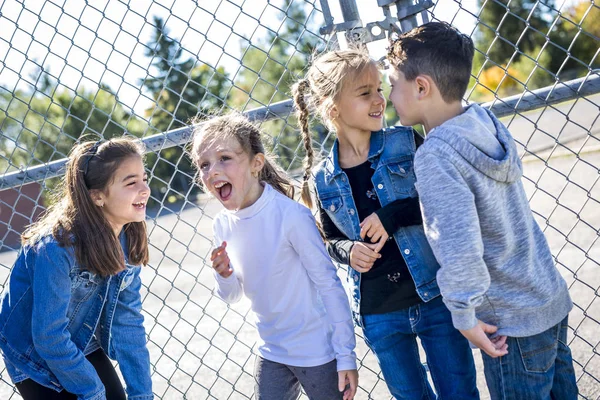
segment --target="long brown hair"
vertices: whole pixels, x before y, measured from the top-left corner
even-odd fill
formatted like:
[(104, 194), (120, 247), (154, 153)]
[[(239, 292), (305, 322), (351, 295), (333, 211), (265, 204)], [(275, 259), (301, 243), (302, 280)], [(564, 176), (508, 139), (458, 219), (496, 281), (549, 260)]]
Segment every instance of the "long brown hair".
[[(123, 161), (133, 156), (143, 158), (145, 148), (139, 141), (127, 136), (106, 141), (80, 143), (73, 148), (69, 155), (64, 179), (55, 202), (48, 209), (42, 218), (27, 229), (22, 235), (22, 244), (33, 244), (43, 236), (52, 233), (61, 246), (73, 246), (77, 262), (89, 271), (105, 277), (116, 274), (125, 268), (125, 258), (121, 245), (103, 211), (92, 200), (89, 191), (94, 189), (104, 192), (113, 181), (115, 172)], [(128, 250), (128, 262), (136, 265), (148, 263), (149, 257), (147, 235), (145, 222), (131, 222), (124, 226)]]
[(347, 49), (349, 50), (332, 51), (322, 54), (314, 60), (305, 77), (294, 85), (292, 89), (298, 119), (306, 153), (303, 164), (304, 170), (304, 176), (302, 188), (302, 200), (308, 207), (312, 209), (312, 201), (308, 183), (314, 159), (314, 153), (312, 147), (312, 139), (309, 124), (309, 109), (313, 108), (323, 122), (332, 130), (330, 111), (338, 100), (344, 83), (357, 77), (368, 67), (377, 64), (369, 56), (365, 50), (357, 49)]
[(259, 174), (258, 179), (271, 185), (274, 189), (287, 196), (293, 199), (294, 193), (294, 187), (284, 171), (279, 167), (270, 154), (266, 152), (261, 137), (261, 131), (243, 115), (235, 112), (218, 117), (215, 117), (203, 122), (199, 119), (193, 119), (190, 123), (199, 125), (194, 131), (192, 150), (191, 155), (193, 163), (199, 170), (199, 158), (202, 151), (215, 141), (230, 137), (235, 138), (242, 148), (243, 151), (252, 159), (261, 152), (265, 157), (264, 165)]

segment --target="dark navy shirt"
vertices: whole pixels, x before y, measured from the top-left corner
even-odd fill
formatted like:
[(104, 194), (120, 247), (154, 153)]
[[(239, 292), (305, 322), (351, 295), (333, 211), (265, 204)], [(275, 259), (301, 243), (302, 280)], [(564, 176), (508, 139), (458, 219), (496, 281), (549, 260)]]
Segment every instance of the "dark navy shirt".
[[(362, 273), (361, 290), (361, 314), (380, 314), (400, 310), (421, 302), (406, 264), (394, 239), (387, 241), (380, 251), (382, 257), (376, 260), (372, 268), (366, 273)], [(361, 221), (373, 213), (380, 211), (378, 215), (382, 221), (391, 222), (393, 207), (406, 209), (404, 213), (395, 212), (394, 218), (401, 218), (393, 222), (405, 226), (411, 222), (420, 222), (420, 219), (408, 213), (421, 213), (418, 209), (418, 199), (412, 199), (412, 205), (406, 208), (408, 200), (395, 205), (393, 203), (386, 209), (382, 209), (371, 181), (373, 173), (370, 161), (351, 168), (343, 168), (352, 189), (353, 198)], [(387, 232), (391, 236), (394, 232)], [(369, 242), (369, 237), (364, 239)]]

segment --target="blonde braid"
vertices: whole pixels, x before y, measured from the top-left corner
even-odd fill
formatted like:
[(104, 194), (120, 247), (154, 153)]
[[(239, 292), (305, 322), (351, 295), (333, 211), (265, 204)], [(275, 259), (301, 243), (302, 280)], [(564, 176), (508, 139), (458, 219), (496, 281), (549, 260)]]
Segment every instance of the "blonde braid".
[(312, 146), (312, 139), (309, 124), (309, 116), (308, 105), (306, 104), (305, 97), (306, 92), (310, 90), (310, 82), (306, 79), (302, 79), (293, 87), (294, 96), (294, 100), (297, 109), (296, 114), (299, 122), (306, 154), (303, 162), (304, 172), (302, 187), (302, 200), (308, 208), (312, 208), (312, 199), (310, 195), (309, 180), (314, 158), (314, 152)]

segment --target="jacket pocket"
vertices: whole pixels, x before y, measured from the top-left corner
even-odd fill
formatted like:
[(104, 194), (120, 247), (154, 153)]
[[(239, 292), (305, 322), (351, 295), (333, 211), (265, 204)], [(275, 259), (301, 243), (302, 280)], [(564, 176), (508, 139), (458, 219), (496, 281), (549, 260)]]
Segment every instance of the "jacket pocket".
[(516, 338), (516, 340), (521, 356), (526, 371), (534, 373), (545, 373), (554, 365), (557, 355), (558, 337), (560, 325), (557, 325), (544, 332), (533, 336), (521, 338)]
[(321, 206), (328, 216), (341, 233), (350, 239), (354, 237), (352, 230), (352, 222), (350, 218), (349, 212), (355, 215), (355, 210), (349, 211), (348, 208), (344, 203), (342, 196), (330, 196), (332, 197), (320, 198), (320, 202)]
[(343, 204), (341, 197), (330, 197), (328, 198), (320, 199), (322, 207), (328, 214), (333, 221), (335, 215), (342, 206)]
[(76, 269), (71, 272), (71, 303), (75, 303), (84, 302), (88, 299), (98, 286), (96, 274), (90, 272), (86, 270), (80, 270)]
[(410, 156), (396, 162), (388, 164), (386, 166), (392, 184), (395, 192), (407, 195), (411, 195), (416, 194), (415, 184), (416, 178), (414, 174), (412, 158)]

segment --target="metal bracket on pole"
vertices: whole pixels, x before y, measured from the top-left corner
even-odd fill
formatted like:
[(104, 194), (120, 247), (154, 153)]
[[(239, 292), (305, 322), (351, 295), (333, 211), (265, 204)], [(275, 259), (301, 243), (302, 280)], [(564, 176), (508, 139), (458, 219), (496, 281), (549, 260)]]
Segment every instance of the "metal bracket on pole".
[[(398, 21), (400, 24), (399, 32), (404, 32), (408, 31), (418, 26), (419, 24), (416, 17), (419, 13), (421, 15), (422, 23), (426, 23), (430, 20), (426, 10), (434, 6), (433, 0), (377, 0), (378, 5), (383, 8), (384, 14), (387, 18), (381, 22), (387, 24), (390, 34), (394, 29), (392, 26)], [(395, 4), (397, 12), (397, 17), (395, 18), (391, 17), (391, 12), (389, 8), (391, 4)]]
[(341, 0), (339, 1), (344, 22), (335, 25), (327, 0), (321, 0), (321, 7), (323, 12), (326, 25), (320, 28), (320, 35), (326, 35), (341, 32), (345, 32), (346, 37), (349, 42), (356, 44), (363, 44), (368, 42), (371, 40), (363, 40), (369, 32), (362, 26), (362, 22), (359, 15), (358, 9), (354, 0)]
[[(377, 5), (382, 8), (385, 20), (369, 23), (364, 28), (357, 9), (355, 0), (339, 0), (344, 22), (335, 25), (327, 0), (320, 0), (321, 5), (326, 25), (320, 28), (320, 35), (326, 35), (341, 32), (345, 32), (347, 40), (355, 44), (364, 45), (367, 43), (388, 38), (393, 32), (400, 33), (405, 32), (419, 25), (416, 16), (420, 13), (423, 24), (428, 22), (429, 18), (426, 10), (430, 8), (434, 5), (433, 0), (377, 0)], [(396, 5), (397, 16), (393, 17), (390, 8), (391, 5)]]

